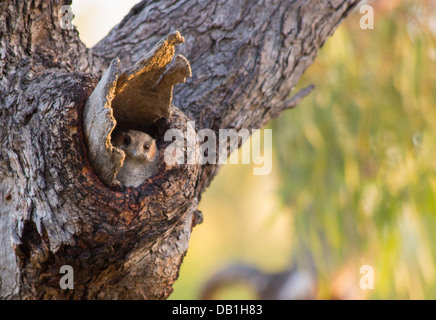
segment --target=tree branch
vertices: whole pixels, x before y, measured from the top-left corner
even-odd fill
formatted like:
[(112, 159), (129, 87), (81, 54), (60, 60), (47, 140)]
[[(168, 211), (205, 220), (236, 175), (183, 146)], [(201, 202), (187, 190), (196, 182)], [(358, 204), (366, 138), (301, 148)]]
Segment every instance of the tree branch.
[[(187, 85), (176, 88), (175, 104), (196, 121), (198, 128), (258, 128), (270, 119), (270, 114), (276, 113), (281, 103), (293, 89), (302, 74), (313, 61), (318, 50), (340, 22), (359, 0), (325, 1), (269, 1), (265, 3), (246, 0), (226, 0), (224, 1), (144, 1), (134, 7), (121, 23), (93, 48), (93, 54), (108, 62), (118, 56), (121, 60), (121, 65), (128, 66), (137, 61), (152, 44), (173, 30), (179, 30), (187, 40), (185, 45), (181, 46), (180, 51), (190, 62), (193, 72), (193, 77), (187, 81)], [(241, 113), (245, 119), (240, 118)]]
[[(175, 1), (144, 1), (135, 6), (119, 25), (112, 29), (110, 33), (92, 49), (94, 55), (104, 60), (106, 64), (115, 57), (119, 57), (124, 68), (136, 62), (152, 44), (173, 30), (179, 30), (184, 36), (186, 40), (185, 44), (180, 46), (180, 53), (187, 57), (193, 71), (193, 75), (184, 86), (175, 87), (173, 103), (195, 121), (197, 129), (206, 128), (213, 129), (217, 134), (219, 129), (229, 128), (240, 129), (244, 128), (259, 129), (285, 110), (283, 102), (295, 86), (303, 73), (313, 63), (318, 51), (340, 22), (360, 0), (318, 1), (283, 1), (277, 0), (264, 3), (247, 0), (199, 1)], [(208, 180), (215, 175), (215, 169), (204, 165), (202, 176)], [(210, 181), (200, 184), (207, 188)]]
[[(201, 194), (218, 171), (218, 165), (167, 165), (161, 153), (158, 173), (137, 188), (108, 189), (117, 165), (118, 158), (107, 169), (110, 174), (99, 172), (93, 158), (104, 157), (105, 150), (91, 147), (89, 141), (96, 146), (108, 138), (114, 123), (108, 112), (101, 119), (96, 112), (84, 113), (85, 105), (100, 100), (96, 105), (113, 107), (115, 120), (122, 126), (131, 126), (137, 109), (148, 123), (152, 117), (159, 150), (164, 150), (171, 143), (163, 140), (168, 129), (188, 130), (189, 121), (196, 121), (196, 129), (259, 128), (286, 108), (294, 106), (310, 89), (306, 89), (290, 100), (286, 99), (327, 38), (358, 0), (286, 1), (253, 2), (248, 0), (196, 1), (144, 1), (135, 6), (123, 21), (90, 51), (80, 42), (77, 31), (60, 29), (59, 9), (70, 1), (23, 1), (3, 0), (0, 5), (0, 204), (0, 297), (14, 299), (60, 299), (129, 298), (160, 299), (168, 297), (187, 248), (192, 227), (202, 219), (197, 208)], [(186, 39), (180, 51), (187, 59), (180, 57), (168, 65), (174, 53), (171, 45), (166, 47), (170, 52), (165, 61), (166, 71), (154, 69), (156, 77), (150, 77), (144, 60), (159, 66), (143, 57), (159, 40), (179, 29)], [(60, 268), (65, 264), (74, 268), (75, 290), (63, 290), (59, 288)], [(163, 103), (150, 115), (146, 99), (154, 99), (155, 89), (162, 93)], [(109, 70), (110, 80), (101, 77), (113, 59), (120, 59), (120, 73)], [(174, 89), (174, 105), (170, 105), (172, 86), (190, 74), (188, 60), (191, 64), (193, 77)], [(99, 95), (98, 82), (114, 84), (107, 87), (113, 97)], [(100, 133), (93, 131), (84, 119), (95, 121), (97, 126), (107, 121)], [(140, 89), (145, 79), (154, 79), (151, 86)]]

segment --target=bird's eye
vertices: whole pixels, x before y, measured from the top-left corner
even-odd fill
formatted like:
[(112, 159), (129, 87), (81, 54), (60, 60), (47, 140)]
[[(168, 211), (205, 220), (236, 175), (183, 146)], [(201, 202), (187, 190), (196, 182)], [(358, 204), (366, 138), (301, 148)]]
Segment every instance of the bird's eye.
[(126, 145), (129, 145), (131, 142), (131, 138), (129, 136), (125, 136), (124, 141), (123, 139), (123, 143)]
[(149, 150), (150, 149), (150, 145), (151, 144), (147, 143), (145, 144), (144, 145), (144, 150)]

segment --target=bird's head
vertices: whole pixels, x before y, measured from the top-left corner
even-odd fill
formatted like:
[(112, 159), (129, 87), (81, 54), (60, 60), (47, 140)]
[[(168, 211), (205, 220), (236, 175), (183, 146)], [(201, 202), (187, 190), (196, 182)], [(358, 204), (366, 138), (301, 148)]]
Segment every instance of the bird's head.
[(121, 133), (113, 139), (113, 145), (118, 148), (124, 151), (126, 155), (126, 160), (138, 162), (151, 162), (155, 157), (157, 153), (157, 149), (155, 141), (151, 136), (143, 132), (134, 130), (129, 130)]

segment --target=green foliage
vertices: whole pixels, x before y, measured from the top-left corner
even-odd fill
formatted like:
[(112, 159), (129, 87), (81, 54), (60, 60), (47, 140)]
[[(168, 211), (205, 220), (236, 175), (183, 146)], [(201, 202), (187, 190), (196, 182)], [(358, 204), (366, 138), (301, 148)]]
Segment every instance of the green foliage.
[[(435, 87), (436, 33), (430, 15), (435, 9), (425, 7), (432, 1), (404, 1), (393, 11), (375, 11), (375, 30), (361, 30), (359, 26), (360, 14), (354, 11), (326, 43), (315, 62), (302, 77), (300, 88), (313, 83), (317, 89), (295, 109), (286, 112), (271, 124), (273, 131), (274, 167), (270, 176), (252, 176), (252, 166), (225, 165), (202, 198), (200, 206), (205, 215), (204, 223), (194, 229), (187, 256), (182, 266), (172, 299), (196, 299), (203, 283), (224, 266), (235, 261), (244, 261), (270, 272), (284, 270), (293, 260), (304, 265), (311, 255), (320, 275), (320, 298), (330, 298), (334, 276), (345, 267), (355, 278), (345, 278), (341, 285), (354, 287), (359, 295), (359, 267), (369, 263), (374, 269), (375, 280), (374, 289), (362, 297), (377, 299), (436, 298), (436, 218), (436, 93)], [(250, 298), (250, 293), (235, 285), (218, 294), (219, 298)]]
[(356, 12), (342, 24), (321, 51), (318, 58), (302, 78), (302, 87), (311, 83), (316, 85), (315, 91), (294, 110), (287, 112), (273, 122), (273, 141), (277, 164), (281, 179), (279, 193), (284, 205), (289, 208), (294, 219), (292, 240), (295, 260), (310, 251), (326, 287), (332, 273), (351, 260), (357, 267), (367, 263), (374, 267), (376, 282), (369, 298), (436, 298), (435, 275), (436, 223), (436, 107), (436, 74), (435, 70), (436, 50), (436, 34), (431, 32), (431, 10), (421, 2), (406, 1), (393, 11), (376, 15), (375, 30), (360, 30), (359, 24), (360, 15)]

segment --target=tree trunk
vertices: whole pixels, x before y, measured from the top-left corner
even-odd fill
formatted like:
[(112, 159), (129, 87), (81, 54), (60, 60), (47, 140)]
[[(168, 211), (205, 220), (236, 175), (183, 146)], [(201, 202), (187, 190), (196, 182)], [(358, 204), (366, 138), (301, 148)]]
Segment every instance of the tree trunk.
[[(123, 88), (141, 87), (145, 79), (154, 79), (162, 88), (157, 93), (164, 109), (153, 126), (161, 148), (167, 145), (162, 136), (170, 128), (186, 130), (188, 121), (195, 121), (195, 130), (208, 128), (218, 133), (219, 128), (260, 128), (283, 111), (294, 106), (309, 92), (309, 88), (287, 99), (302, 74), (313, 61), (319, 49), (340, 22), (359, 0), (282, 1), (216, 0), (192, 1), (144, 1), (135, 6), (122, 22), (92, 49), (87, 49), (79, 39), (77, 31), (62, 29), (60, 25), (60, 8), (70, 1), (5, 0), (0, 3), (0, 241), (0, 297), (4, 299), (164, 299), (169, 296), (187, 248), (192, 227), (203, 219), (197, 208), (202, 193), (217, 173), (219, 165), (190, 164), (173, 166), (165, 165), (162, 155), (159, 173), (137, 188), (117, 188), (104, 178), (103, 168), (95, 163), (102, 157), (89, 122), (83, 121), (92, 102), (90, 95), (98, 96), (97, 83), (105, 83), (103, 73), (110, 65), (118, 69), (105, 89), (112, 94), (102, 98), (102, 105), (113, 111), (119, 126), (128, 126), (128, 118), (122, 115)], [(143, 66), (153, 46), (167, 35), (177, 35), (177, 29), (186, 40), (176, 49), (191, 63), (192, 75), (186, 83), (175, 87), (172, 106), (172, 86), (189, 76), (189, 65), (182, 56), (171, 62), (173, 44), (158, 54), (170, 57), (163, 65), (148, 69)], [(61, 269), (62, 265), (70, 265), (74, 271), (74, 289), (60, 289)], [(137, 96), (156, 89), (151, 85), (149, 91), (130, 90), (134, 103), (147, 100)], [(99, 115), (94, 113), (95, 125), (103, 127)], [(109, 125), (103, 137), (108, 137), (113, 128)], [(111, 152), (110, 142), (102, 152)], [(172, 78), (172, 70), (180, 73)], [(183, 70), (176, 69), (178, 62)]]

